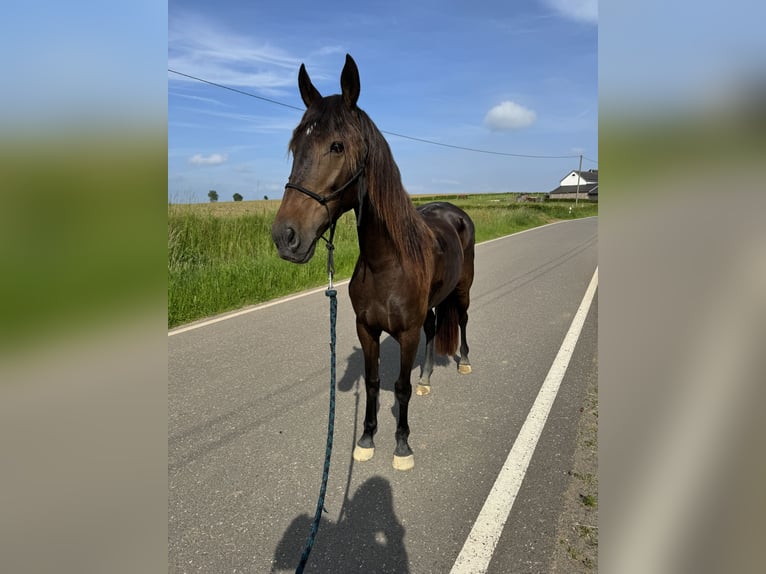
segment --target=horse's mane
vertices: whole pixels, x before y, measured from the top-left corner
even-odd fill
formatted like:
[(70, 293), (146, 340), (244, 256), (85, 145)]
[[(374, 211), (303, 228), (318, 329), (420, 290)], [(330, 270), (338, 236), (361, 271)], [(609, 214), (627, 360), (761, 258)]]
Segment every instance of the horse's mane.
[(363, 110), (356, 107), (364, 138), (368, 147), (368, 156), (366, 174), (369, 200), (378, 217), (383, 223), (401, 259), (411, 261), (414, 265), (416, 274), (422, 277), (430, 267), (432, 251), (433, 234), (415, 208), (401, 181), (401, 176), (387, 142), (376, 126)]

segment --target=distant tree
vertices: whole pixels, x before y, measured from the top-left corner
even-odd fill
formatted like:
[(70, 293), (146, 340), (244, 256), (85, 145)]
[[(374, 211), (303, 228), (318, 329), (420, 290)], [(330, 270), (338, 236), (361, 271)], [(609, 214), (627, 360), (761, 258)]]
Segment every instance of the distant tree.
[(242, 195), (238, 193), (234, 193), (233, 197), (234, 201), (242, 201), (243, 197)]
[(218, 195), (217, 191), (213, 190), (210, 190), (208, 194), (208, 195), (210, 202), (217, 202), (218, 200)]
[(264, 200), (268, 200), (268, 196), (266, 195), (264, 195)]

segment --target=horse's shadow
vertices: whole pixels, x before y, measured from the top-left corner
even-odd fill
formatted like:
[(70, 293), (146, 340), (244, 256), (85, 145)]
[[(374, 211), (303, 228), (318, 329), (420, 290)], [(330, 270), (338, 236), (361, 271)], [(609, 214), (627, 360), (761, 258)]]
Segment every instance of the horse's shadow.
[[(400, 347), (394, 338), (384, 334), (381, 338), (379, 361), (379, 374), (381, 382), (381, 390), (393, 392), (395, 380), (398, 376), (400, 364)], [(338, 391), (347, 392), (353, 389), (358, 380), (362, 389), (364, 385), (364, 356), (361, 347), (355, 346), (353, 352), (349, 355), (344, 373), (337, 385)], [(413, 386), (416, 382), (425, 359), (425, 337), (422, 332), (414, 365), (418, 368), (412, 377)], [(434, 367), (443, 367), (450, 365), (450, 358), (435, 353), (434, 362)], [(458, 357), (452, 357), (453, 362), (457, 365)]]
[[(344, 504), (337, 524), (323, 518), (313, 547), (306, 566), (306, 572), (388, 572), (409, 573), (408, 558), (404, 543), (405, 529), (394, 515), (392, 490), (388, 481), (381, 476), (374, 476), (361, 484), (352, 498)], [(304, 513), (294, 519), (284, 534), (276, 548), (272, 565), (272, 572), (293, 571), (299, 562), (314, 518)]]
[[(383, 335), (380, 346), (379, 363), (379, 373), (382, 391), (394, 392), (394, 384), (399, 372), (400, 360), (400, 346), (393, 337)], [(337, 383), (337, 389), (342, 392), (348, 392), (356, 388), (364, 389), (364, 356), (361, 347), (355, 346), (353, 352), (349, 355), (343, 375)], [(416, 367), (421, 370), (425, 356), (425, 336), (421, 332), (421, 338), (415, 362)], [(450, 358), (435, 354), (433, 367), (446, 366), (450, 365)], [(394, 401), (391, 410), (393, 418), (398, 420), (398, 401)], [(412, 377), (413, 388), (420, 373), (419, 369)], [(453, 359), (457, 364), (457, 358)]]
[[(406, 574), (410, 571), (404, 541), (405, 530), (394, 515), (392, 491), (389, 481), (375, 475), (359, 486), (353, 498), (344, 500), (337, 524), (323, 518), (307, 564), (307, 571), (326, 572), (394, 572)], [(275, 550), (272, 571), (293, 571), (298, 564), (314, 517), (304, 513), (293, 520)], [(392, 337), (385, 335), (381, 339), (379, 371), (382, 390), (393, 392), (400, 365), (400, 346)], [(364, 387), (364, 356), (361, 348), (357, 346), (347, 358), (343, 375), (337, 383), (338, 390), (344, 393)], [(415, 364), (421, 369), (425, 356), (425, 338), (422, 333)], [(435, 355), (435, 366), (450, 366), (451, 358)], [(391, 415), (398, 418), (398, 406), (395, 400)], [(417, 381), (417, 372), (413, 377), (413, 383)]]

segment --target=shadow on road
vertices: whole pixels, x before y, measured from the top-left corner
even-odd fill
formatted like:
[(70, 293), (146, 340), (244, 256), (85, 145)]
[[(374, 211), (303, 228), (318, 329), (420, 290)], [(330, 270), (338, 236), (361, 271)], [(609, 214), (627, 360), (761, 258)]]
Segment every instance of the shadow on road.
[[(393, 507), (392, 489), (388, 481), (380, 476), (371, 477), (358, 488), (352, 498), (347, 499), (353, 466), (352, 460), (342, 509), (337, 524), (323, 517), (305, 572), (336, 572), (340, 574), (348, 572), (365, 572), (407, 574), (410, 570), (404, 541), (405, 529), (396, 518)], [(311, 528), (313, 515), (303, 514), (294, 519), (282, 537), (275, 551), (271, 573), (294, 572), (298, 564)], [(343, 373), (336, 385), (340, 392), (354, 391), (357, 396), (355, 411), (354, 438), (358, 434), (359, 418), (364, 413), (364, 357), (360, 347), (356, 347), (347, 358), (345, 367), (339, 366), (338, 371)], [(382, 391), (392, 392), (399, 369), (399, 344), (391, 337), (384, 335), (380, 345), (380, 373)], [(415, 364), (419, 369), (422, 365), (425, 353), (425, 340), (422, 333)], [(450, 358), (436, 355), (435, 366), (448, 366), (451, 362)], [(395, 403), (391, 413), (396, 419), (398, 409)]]
[[(376, 475), (363, 483), (342, 509), (338, 524), (322, 519), (305, 571), (321, 573), (330, 572), (342, 573), (349, 572), (406, 573), (410, 571), (404, 541), (405, 530), (394, 515), (392, 490), (388, 480)], [(314, 517), (304, 514), (295, 518), (284, 534), (275, 551), (272, 572), (294, 572), (299, 562)]]
[[(381, 381), (381, 390), (394, 392), (394, 384), (399, 372), (400, 358), (400, 348), (395, 339), (384, 334), (381, 339), (380, 350), (379, 373)], [(356, 381), (360, 381), (360, 387), (364, 388), (364, 357), (361, 347), (355, 346), (352, 354), (348, 356), (346, 365), (337, 387), (341, 392), (348, 392), (353, 388)], [(425, 338), (422, 332), (414, 366), (416, 370), (412, 377), (412, 383), (416, 383), (424, 361), (425, 353)], [(434, 360), (434, 367), (443, 367), (451, 364), (450, 358), (436, 354)], [(452, 362), (456, 363), (454, 357)]]

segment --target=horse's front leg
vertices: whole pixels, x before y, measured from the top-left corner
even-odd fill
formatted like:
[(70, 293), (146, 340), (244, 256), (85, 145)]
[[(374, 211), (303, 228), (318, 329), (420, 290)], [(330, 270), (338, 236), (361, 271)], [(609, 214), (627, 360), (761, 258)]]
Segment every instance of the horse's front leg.
[(373, 330), (360, 322), (357, 322), (357, 334), (363, 349), (365, 368), (366, 407), (362, 434), (353, 452), (353, 459), (359, 461), (368, 461), (374, 456), (374, 446), (373, 437), (377, 429), (377, 414), (380, 385), (379, 372), (379, 349), (380, 331)]
[(395, 395), (398, 402), (399, 412), (396, 434), (396, 446), (393, 461), (393, 467), (398, 470), (408, 470), (414, 468), (414, 457), (408, 442), (410, 431), (408, 423), (408, 406), (412, 391), (410, 378), (413, 365), (417, 352), (420, 335), (420, 326), (400, 334), (398, 340), (400, 347), (400, 373), (395, 385)]

